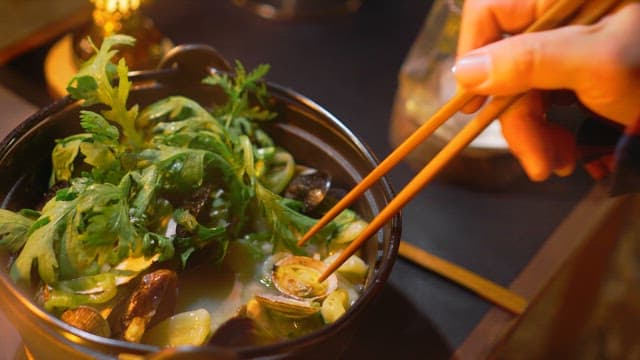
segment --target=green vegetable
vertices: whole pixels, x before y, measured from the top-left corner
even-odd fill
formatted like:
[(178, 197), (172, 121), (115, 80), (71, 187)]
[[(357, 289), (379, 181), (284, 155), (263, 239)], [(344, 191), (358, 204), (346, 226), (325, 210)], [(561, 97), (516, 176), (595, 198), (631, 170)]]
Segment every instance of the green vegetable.
[[(59, 308), (63, 309), (70, 308), (75, 308), (81, 305), (106, 303), (116, 295), (117, 291), (115, 277), (114, 273), (109, 272), (105, 273), (84, 277), (62, 282), (52, 289), (48, 298), (45, 303), (45, 308), (49, 311)], [(97, 288), (101, 290), (91, 293), (84, 293), (88, 289), (92, 289)]]
[(345, 313), (349, 306), (349, 297), (347, 292), (343, 289), (339, 289), (331, 293), (330, 293), (322, 303), (321, 310), (321, 314), (325, 323), (333, 323), (338, 319)]
[[(263, 186), (257, 183), (256, 190), (256, 195), (266, 221), (269, 225), (272, 235), (272, 241), (275, 245), (276, 250), (286, 249), (295, 254), (301, 255), (306, 254), (305, 250), (297, 246), (297, 241), (309, 228), (315, 224), (316, 220), (303, 214), (299, 211), (302, 207), (302, 203), (283, 198), (267, 189)], [(331, 236), (335, 230), (335, 223), (330, 223), (312, 237), (312, 242), (321, 243), (326, 242)]]
[[(133, 44), (133, 38), (117, 35), (105, 39), (93, 58), (84, 65), (69, 84), (68, 92), (86, 106), (97, 104), (106, 109), (98, 112), (85, 109), (80, 112), (80, 123), (84, 132), (58, 140), (52, 154), (51, 185), (68, 182), (41, 210), (16, 212), (0, 209), (0, 247), (18, 255), (10, 268), (13, 280), (28, 283), (34, 273), (51, 289), (51, 296), (45, 303), (45, 308), (60, 310), (81, 305), (107, 302), (115, 296), (119, 282), (143, 271), (154, 262), (177, 259), (184, 265), (193, 253), (207, 249), (211, 262), (222, 262), (230, 243), (240, 241), (245, 250), (258, 257), (263, 256), (264, 242), (271, 242), (273, 251), (286, 249), (296, 254), (304, 254), (306, 250), (296, 246), (297, 239), (317, 221), (301, 213), (303, 204), (280, 196), (294, 174), (295, 160), (290, 153), (274, 144), (272, 140), (260, 127), (260, 123), (276, 116), (267, 107), (269, 100), (262, 78), (270, 68), (265, 64), (248, 73), (238, 61), (234, 76), (219, 73), (208, 77), (202, 82), (221, 88), (228, 96), (223, 104), (209, 110), (184, 96), (172, 96), (156, 102), (139, 111), (137, 105), (126, 106), (131, 86), (123, 59), (116, 65), (110, 62), (117, 52), (113, 47)], [(357, 216), (350, 213), (325, 228), (313, 238), (316, 244), (326, 244), (337, 230), (356, 220)], [(134, 269), (126, 267), (131, 259), (142, 259), (142, 265)], [(196, 196), (201, 188), (211, 189), (201, 199)], [(189, 201), (198, 202), (198, 207), (189, 205)]]
[(17, 252), (24, 246), (30, 229), (34, 223), (34, 219), (28, 216), (23, 215), (19, 213), (15, 213), (4, 209), (0, 209), (0, 247), (6, 247), (12, 252)]
[[(123, 58), (116, 66), (109, 61), (118, 53), (112, 48), (119, 45), (131, 46), (135, 43), (135, 39), (125, 35), (114, 35), (104, 39), (99, 50), (91, 43), (97, 54), (84, 64), (68, 85), (67, 90), (73, 98), (84, 101), (83, 105), (104, 104), (110, 108), (102, 113), (107, 119), (121, 126), (124, 135), (132, 145), (138, 147), (142, 145), (143, 139), (140, 133), (136, 130), (135, 123), (138, 113), (138, 106), (127, 109), (127, 100), (131, 86), (127, 76), (128, 68)], [(114, 87), (112, 83), (117, 76), (118, 84)]]
[(207, 339), (209, 335), (211, 326), (211, 316), (207, 310), (203, 309), (196, 310), (180, 313), (164, 320), (149, 330), (145, 332), (142, 342), (148, 344), (164, 347), (171, 347), (192, 345), (193, 346), (202, 345)]
[(261, 162), (256, 163), (256, 167), (263, 169), (269, 169), (263, 171), (258, 175), (261, 183), (270, 190), (275, 193), (282, 193), (295, 174), (295, 161), (292, 155), (282, 149), (277, 149), (270, 154), (273, 156), (263, 157)]
[(235, 75), (233, 78), (225, 73), (217, 73), (204, 79), (203, 83), (211, 85), (219, 85), (225, 92), (229, 98), (226, 104), (214, 111), (214, 114), (221, 117), (225, 126), (234, 130), (239, 133), (251, 134), (251, 130), (255, 129), (255, 125), (245, 120), (268, 120), (274, 118), (275, 114), (259, 106), (251, 106), (249, 100), (249, 93), (253, 92), (259, 102), (263, 105), (267, 94), (266, 86), (259, 80), (266, 75), (269, 70), (269, 65), (264, 64), (260, 65), (254, 70), (248, 73), (240, 62), (236, 61)]
[[(15, 280), (30, 280), (32, 265), (36, 263), (40, 277), (48, 284), (56, 284), (59, 279), (71, 279), (75, 277), (95, 274), (104, 264), (115, 265), (127, 257), (141, 252), (141, 240), (129, 218), (129, 207), (126, 201), (129, 186), (123, 185), (126, 189), (110, 184), (88, 184), (84, 181), (75, 184), (80, 188), (78, 194), (71, 190), (65, 194), (70, 200), (51, 199), (44, 207), (37, 224), (46, 219), (46, 223), (31, 232), (24, 247), (12, 267), (12, 274)], [(76, 194), (70, 197), (70, 193)]]

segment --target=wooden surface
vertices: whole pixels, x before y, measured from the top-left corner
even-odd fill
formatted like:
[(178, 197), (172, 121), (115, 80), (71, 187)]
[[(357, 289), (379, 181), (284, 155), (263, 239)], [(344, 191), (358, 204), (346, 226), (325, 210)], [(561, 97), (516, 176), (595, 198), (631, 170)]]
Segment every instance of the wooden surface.
[[(591, 192), (583, 199), (540, 249), (509, 287), (513, 291), (523, 295), (526, 299), (532, 299), (529, 308), (535, 308), (540, 299), (547, 295), (545, 289), (559, 273), (562, 268), (578, 251), (586, 243), (604, 230), (611, 232), (611, 225), (623, 218), (619, 216), (621, 209), (628, 205), (628, 197), (611, 198), (608, 193), (608, 188), (602, 184), (593, 188)], [(497, 351), (499, 346), (522, 318), (527, 318), (529, 310), (521, 318), (515, 317), (501, 309), (495, 307), (487, 313), (456, 352), (453, 358), (462, 359), (471, 359), (484, 358)], [(537, 319), (541, 323), (552, 318), (551, 314), (544, 314)]]
[(88, 0), (5, 0), (0, 2), (0, 50), (0, 66), (13, 58), (31, 49), (38, 47), (64, 33), (72, 30), (90, 19), (90, 4)]
[(457, 265), (435, 256), (409, 243), (402, 241), (399, 248), (399, 255), (412, 261), (430, 271), (432, 271), (472, 291), (481, 297), (492, 303), (509, 311), (515, 315), (521, 315), (525, 310), (527, 306), (527, 302), (524, 298), (513, 292), (493, 282)]

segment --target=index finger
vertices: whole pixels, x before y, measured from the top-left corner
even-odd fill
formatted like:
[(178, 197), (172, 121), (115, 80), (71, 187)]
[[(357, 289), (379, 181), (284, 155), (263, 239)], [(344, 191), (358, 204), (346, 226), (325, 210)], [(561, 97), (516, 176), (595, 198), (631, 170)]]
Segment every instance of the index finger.
[(458, 56), (462, 55), (471, 50), (501, 39), (506, 34), (512, 34), (521, 32), (531, 24), (553, 4), (554, 0), (465, 0), (463, 8), (460, 31), (458, 42)]

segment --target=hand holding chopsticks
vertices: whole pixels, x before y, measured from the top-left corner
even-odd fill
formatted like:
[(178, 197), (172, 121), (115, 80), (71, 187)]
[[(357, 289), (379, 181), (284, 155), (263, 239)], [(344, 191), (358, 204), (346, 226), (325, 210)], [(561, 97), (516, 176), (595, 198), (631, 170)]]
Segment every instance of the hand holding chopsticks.
[[(518, 99), (519, 95), (507, 97), (496, 97), (485, 106), (470, 123), (465, 126), (417, 175), (370, 223), (365, 229), (322, 274), (319, 280), (324, 280), (355, 252), (395, 214), (438, 174), (441, 169), (507, 108)], [(389, 171), (448, 119), (477, 96), (460, 90), (455, 96), (399, 146), (368, 175), (318, 221), (299, 241), (298, 245), (302, 245), (319, 230), (350, 205), (372, 185)], [(550, 29), (562, 25), (573, 15), (577, 14), (570, 24), (590, 24), (605, 15), (619, 1), (607, 0), (596, 1), (561, 0), (557, 2), (542, 16), (535, 21), (525, 32), (531, 32)]]

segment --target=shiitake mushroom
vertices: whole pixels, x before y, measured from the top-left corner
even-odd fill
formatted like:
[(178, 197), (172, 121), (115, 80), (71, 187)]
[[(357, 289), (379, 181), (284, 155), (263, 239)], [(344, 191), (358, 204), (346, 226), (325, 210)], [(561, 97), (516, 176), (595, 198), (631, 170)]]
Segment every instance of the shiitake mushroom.
[(114, 337), (133, 342), (139, 342), (146, 329), (152, 326), (174, 314), (178, 294), (177, 281), (177, 275), (174, 271), (166, 269), (159, 269), (142, 276), (138, 284), (128, 299), (115, 307), (108, 318)]

